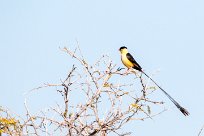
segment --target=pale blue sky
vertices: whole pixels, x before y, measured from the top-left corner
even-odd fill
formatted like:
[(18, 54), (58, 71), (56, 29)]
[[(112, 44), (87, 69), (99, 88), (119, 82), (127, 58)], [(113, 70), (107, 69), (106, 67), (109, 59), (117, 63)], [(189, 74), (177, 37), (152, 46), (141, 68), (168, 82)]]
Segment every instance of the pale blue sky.
[[(58, 49), (65, 46), (75, 49), (77, 39), (84, 55), (90, 63), (103, 54), (108, 54), (121, 68), (120, 56), (118, 50), (119, 47), (125, 45), (147, 73), (150, 73), (159, 69), (161, 70), (155, 77), (156, 81), (164, 88), (192, 114), (188, 117), (184, 117), (166, 97), (162, 93), (158, 93), (158, 98), (162, 98), (171, 109), (152, 120), (141, 122), (136, 121), (131, 123), (128, 127), (134, 132), (133, 135), (144, 136), (152, 135), (163, 136), (182, 136), (180, 135), (190, 136), (197, 135), (204, 122), (204, 99), (204, 91), (203, 87), (204, 79), (204, 52), (204, 1), (200, 0), (147, 0), (143, 1), (139, 0), (105, 0), (101, 1), (97, 0), (0, 0), (0, 60), (1, 64), (0, 71), (0, 81), (1, 85), (0, 94), (0, 105), (8, 108), (21, 115), (25, 114), (23, 103), (24, 99), (23, 93), (44, 83), (50, 82), (55, 83), (64, 78), (67, 72), (71, 68), (72, 63), (66, 54)], [(38, 93), (34, 93), (29, 98), (28, 102), (34, 113), (35, 112), (50, 105), (54, 105), (58, 97), (54, 87)], [(47, 96), (49, 90), (49, 98)]]

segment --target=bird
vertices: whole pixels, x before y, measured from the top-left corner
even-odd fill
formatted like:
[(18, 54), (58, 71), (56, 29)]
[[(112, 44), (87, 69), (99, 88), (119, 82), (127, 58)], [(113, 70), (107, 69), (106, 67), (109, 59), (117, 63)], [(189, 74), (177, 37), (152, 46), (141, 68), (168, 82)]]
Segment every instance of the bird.
[(141, 66), (137, 63), (133, 56), (128, 52), (127, 47), (123, 46), (119, 48), (119, 49), (121, 56), (121, 60), (124, 65), (128, 68), (128, 70), (132, 68), (139, 71), (152, 81), (164, 94), (168, 97), (181, 112), (186, 116), (190, 115), (190, 113), (184, 108), (174, 99), (162, 88), (149, 76), (143, 71)]

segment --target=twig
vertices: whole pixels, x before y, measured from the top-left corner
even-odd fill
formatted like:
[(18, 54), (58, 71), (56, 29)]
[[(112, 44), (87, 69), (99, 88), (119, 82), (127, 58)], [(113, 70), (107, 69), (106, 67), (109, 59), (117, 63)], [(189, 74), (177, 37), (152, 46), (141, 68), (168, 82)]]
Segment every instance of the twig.
[(204, 125), (203, 125), (198, 134), (198, 136), (201, 136), (201, 134), (204, 128)]

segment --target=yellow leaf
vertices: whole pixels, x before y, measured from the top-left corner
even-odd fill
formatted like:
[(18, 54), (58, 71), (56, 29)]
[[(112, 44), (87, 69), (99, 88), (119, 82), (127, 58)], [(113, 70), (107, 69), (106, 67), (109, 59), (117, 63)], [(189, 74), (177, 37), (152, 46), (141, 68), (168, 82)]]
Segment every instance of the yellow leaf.
[(107, 82), (105, 83), (104, 83), (103, 87), (110, 87), (110, 86)]
[(132, 106), (132, 107), (137, 109), (141, 109), (141, 106), (137, 104), (134, 103), (130, 105)]
[(16, 124), (16, 120), (13, 118), (9, 119), (5, 118), (0, 118), (0, 123), (6, 125), (15, 125)]

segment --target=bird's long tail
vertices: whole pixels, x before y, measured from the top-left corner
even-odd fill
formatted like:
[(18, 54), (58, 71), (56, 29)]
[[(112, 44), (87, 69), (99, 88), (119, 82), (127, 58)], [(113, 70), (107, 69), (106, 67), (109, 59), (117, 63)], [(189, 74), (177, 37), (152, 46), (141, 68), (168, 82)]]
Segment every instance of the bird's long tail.
[(188, 116), (190, 114), (186, 109), (181, 106), (180, 105), (176, 100), (175, 100), (162, 88), (149, 76), (143, 71), (141, 71), (144, 75), (148, 77), (160, 90), (170, 99), (181, 112), (186, 116)]

